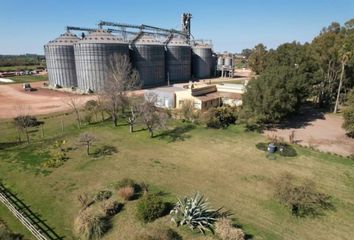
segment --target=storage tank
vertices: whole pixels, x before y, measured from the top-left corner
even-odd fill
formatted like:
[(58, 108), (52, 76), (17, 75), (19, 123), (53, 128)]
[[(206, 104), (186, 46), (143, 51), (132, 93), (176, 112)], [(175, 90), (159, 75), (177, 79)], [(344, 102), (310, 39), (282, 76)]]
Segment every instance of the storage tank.
[(86, 92), (92, 91), (95, 92), (102, 90), (109, 77), (109, 72), (108, 65), (109, 59), (113, 54), (129, 55), (129, 48), (128, 43), (106, 31), (108, 30), (99, 29), (89, 34), (81, 40), (77, 42), (74, 46), (75, 58), (78, 83), (78, 88)]
[(49, 85), (53, 86), (57, 85), (63, 87), (77, 87), (77, 78), (75, 64), (74, 49), (74, 45), (79, 39), (77, 36), (68, 32), (63, 34), (59, 37), (43, 46), (44, 48), (45, 55), (48, 74)]
[(233, 60), (231, 56), (227, 56), (225, 59), (225, 61), (224, 65), (227, 67), (232, 67), (233, 63)]
[(165, 54), (164, 45), (158, 41), (153, 37), (144, 33), (135, 40), (132, 44), (132, 49), (131, 54), (133, 66), (139, 73), (141, 83), (143, 87), (148, 87), (161, 85), (165, 84)]
[(197, 45), (192, 47), (192, 63), (193, 69), (192, 67), (193, 76), (197, 78), (208, 78), (211, 76), (212, 56), (212, 50), (210, 45), (204, 44), (202, 45)]
[(183, 82), (188, 82), (191, 78), (191, 65), (192, 57), (191, 48), (189, 44), (187, 44), (186, 39), (181, 37), (174, 36), (166, 45), (166, 79), (168, 79), (170, 83)]
[(224, 64), (224, 58), (221, 56), (219, 56), (217, 60), (217, 65), (219, 66), (223, 66)]

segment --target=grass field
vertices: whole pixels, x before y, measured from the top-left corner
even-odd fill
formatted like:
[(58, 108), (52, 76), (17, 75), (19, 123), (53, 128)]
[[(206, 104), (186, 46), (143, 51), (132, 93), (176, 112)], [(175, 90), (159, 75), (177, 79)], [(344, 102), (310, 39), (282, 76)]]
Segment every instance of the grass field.
[[(347, 159), (294, 146), (298, 155), (294, 157), (277, 157), (276, 161), (267, 159), (264, 152), (257, 150), (255, 144), (265, 141), (264, 137), (257, 133), (246, 132), (242, 126), (233, 126), (226, 130), (214, 130), (179, 122), (171, 122), (170, 127), (177, 130), (149, 139), (147, 131), (140, 131), (141, 127), (137, 127), (137, 132), (130, 134), (127, 125), (114, 128), (110, 122), (87, 126), (82, 130), (94, 133), (98, 140), (95, 147), (105, 144), (115, 145), (119, 152), (112, 156), (96, 158), (86, 155), (83, 147), (77, 144), (76, 140), (80, 132), (72, 123), (73, 115), (64, 116), (65, 131), (61, 134), (60, 116), (54, 116), (44, 120), (44, 139), (39, 131), (31, 132), (32, 144), (10, 144), (16, 140), (16, 133), (10, 122), (0, 122), (1, 141), (0, 148), (0, 177), (7, 187), (16, 193), (60, 235), (67, 239), (76, 239), (72, 232), (72, 223), (79, 210), (78, 195), (84, 192), (93, 194), (101, 190), (109, 188), (110, 184), (126, 177), (147, 182), (154, 190), (163, 192), (165, 200), (174, 201), (177, 196), (190, 195), (198, 191), (206, 195), (215, 207), (223, 206), (232, 211), (235, 223), (240, 224), (245, 231), (255, 239), (275, 240), (280, 239), (294, 240), (317, 239), (354, 239), (354, 162)], [(295, 218), (281, 205), (274, 198), (274, 179), (286, 170), (299, 177), (312, 179), (316, 182), (320, 191), (329, 194), (333, 197), (335, 210), (326, 212), (324, 216), (316, 218)], [(104, 239), (114, 240), (119, 239), (135, 239), (138, 234), (153, 226), (170, 226), (177, 230), (185, 239), (204, 239), (203, 235), (193, 234), (186, 228), (175, 228), (167, 216), (148, 224), (142, 224), (135, 217), (136, 200), (125, 205), (123, 211), (113, 218), (113, 228), (105, 235)], [(67, 145), (75, 148), (67, 153), (70, 158), (63, 166), (55, 169), (43, 169), (40, 164), (50, 159), (51, 146), (56, 139), (66, 139)], [(11, 217), (0, 205), (1, 218), (9, 222), (12, 229), (25, 234), (32, 239)]]
[(48, 79), (48, 75), (25, 75), (21, 76), (17, 76), (9, 77), (7, 78), (15, 81), (12, 83), (24, 83), (42, 81), (47, 81)]

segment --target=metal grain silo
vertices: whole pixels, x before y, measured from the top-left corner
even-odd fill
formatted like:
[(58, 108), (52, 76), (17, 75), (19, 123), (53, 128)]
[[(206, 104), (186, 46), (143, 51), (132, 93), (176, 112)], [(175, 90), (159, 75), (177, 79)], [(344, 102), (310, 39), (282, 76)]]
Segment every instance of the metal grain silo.
[(208, 78), (211, 76), (212, 62), (212, 50), (210, 45), (204, 44), (202, 45), (196, 45), (192, 47), (192, 72), (194, 77), (199, 78)]
[(86, 92), (92, 91), (96, 92), (102, 90), (109, 76), (108, 62), (110, 57), (115, 54), (129, 55), (129, 49), (128, 44), (121, 39), (113, 35), (106, 30), (100, 29), (89, 34), (74, 45), (75, 56), (78, 84), (78, 88)]
[(139, 73), (141, 83), (143, 87), (148, 87), (161, 85), (165, 84), (165, 52), (163, 44), (159, 42), (154, 38), (146, 34), (141, 34), (132, 44), (132, 49), (131, 53), (133, 66)]
[(68, 32), (63, 34), (59, 37), (52, 41), (51, 41), (44, 46), (45, 55), (48, 74), (49, 85), (53, 86), (57, 85), (63, 87), (77, 87), (77, 78), (75, 64), (74, 50), (73, 46), (79, 39), (77, 36)]
[(187, 44), (186, 39), (180, 38), (175, 36), (169, 40), (166, 46), (166, 79), (168, 79), (170, 83), (183, 82), (189, 81), (191, 78), (191, 65), (192, 57), (191, 48), (189, 44)]
[(224, 60), (223, 56), (219, 56), (217, 60), (217, 65), (219, 66), (223, 66), (224, 64)]
[(226, 56), (224, 65), (227, 67), (232, 67), (233, 65), (233, 60), (231, 56)]

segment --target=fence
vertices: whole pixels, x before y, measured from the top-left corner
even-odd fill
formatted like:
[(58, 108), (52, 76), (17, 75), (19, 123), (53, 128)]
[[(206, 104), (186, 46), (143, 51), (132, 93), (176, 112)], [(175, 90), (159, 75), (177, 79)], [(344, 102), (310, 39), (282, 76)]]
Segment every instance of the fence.
[(35, 214), (31, 211), (29, 207), (24, 204), (19, 198), (8, 190), (5, 186), (0, 183), (0, 200), (19, 221), (32, 233), (36, 239), (41, 240), (56, 240), (63, 239), (56, 234), (50, 227)]

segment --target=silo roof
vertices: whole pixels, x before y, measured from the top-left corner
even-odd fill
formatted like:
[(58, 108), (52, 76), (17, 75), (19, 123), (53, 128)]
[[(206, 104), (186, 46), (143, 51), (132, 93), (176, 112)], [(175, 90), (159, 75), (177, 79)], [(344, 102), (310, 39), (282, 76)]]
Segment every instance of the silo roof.
[(187, 42), (186, 38), (182, 37), (173, 36), (172, 39), (169, 40), (168, 45), (172, 45), (185, 46), (189, 46), (189, 44)]
[(126, 43), (123, 39), (116, 36), (112, 34), (106, 30), (102, 29), (95, 30), (97, 31), (92, 32), (79, 41), (79, 43)]
[(80, 40), (76, 35), (69, 32), (65, 32), (67, 33), (62, 34), (57, 38), (51, 41), (50, 41), (45, 45), (72, 45), (76, 43), (76, 42)]
[(161, 45), (163, 44), (154, 37), (150, 35), (146, 34), (142, 34), (137, 40), (135, 40), (134, 44), (141, 45)]

